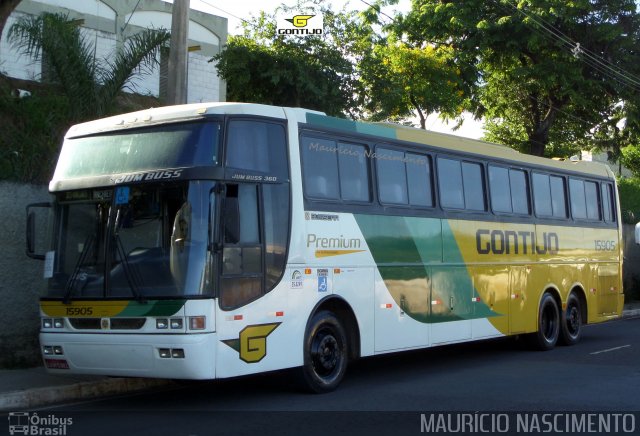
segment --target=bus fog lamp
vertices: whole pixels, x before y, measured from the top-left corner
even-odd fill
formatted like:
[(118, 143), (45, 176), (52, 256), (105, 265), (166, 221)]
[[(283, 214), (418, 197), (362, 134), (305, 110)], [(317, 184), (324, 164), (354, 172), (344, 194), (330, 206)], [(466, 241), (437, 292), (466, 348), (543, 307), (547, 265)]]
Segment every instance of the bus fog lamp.
[(167, 348), (160, 348), (159, 351), (159, 356), (162, 358), (170, 358), (171, 356), (171, 350)]
[(183, 327), (183, 319), (181, 318), (172, 318), (170, 321), (170, 325), (171, 329), (182, 329)]
[(192, 330), (204, 330), (206, 327), (206, 317), (204, 316), (197, 316), (193, 317), (189, 317), (189, 329)]
[(168, 320), (163, 318), (164, 319), (156, 319), (156, 328), (159, 329), (167, 329), (169, 324), (168, 325)]
[(172, 349), (171, 352), (172, 357), (175, 358), (185, 358), (184, 349)]

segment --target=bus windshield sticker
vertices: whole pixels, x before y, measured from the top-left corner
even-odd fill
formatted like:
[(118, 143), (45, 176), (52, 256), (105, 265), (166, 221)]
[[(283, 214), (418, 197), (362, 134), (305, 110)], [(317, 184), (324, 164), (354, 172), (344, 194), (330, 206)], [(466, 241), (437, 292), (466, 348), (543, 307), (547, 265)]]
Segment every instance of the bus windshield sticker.
[(129, 198), (130, 188), (127, 186), (123, 186), (116, 189), (116, 193), (115, 204), (118, 205), (128, 204), (129, 202)]
[(318, 280), (318, 292), (327, 292), (329, 291), (328, 286), (328, 269), (319, 269), (317, 270)]
[(294, 270), (291, 277), (291, 289), (302, 289), (303, 287), (303, 281), (301, 272), (298, 270)]
[(44, 278), (46, 279), (53, 278), (54, 266), (55, 251), (49, 251), (45, 253), (44, 274)]

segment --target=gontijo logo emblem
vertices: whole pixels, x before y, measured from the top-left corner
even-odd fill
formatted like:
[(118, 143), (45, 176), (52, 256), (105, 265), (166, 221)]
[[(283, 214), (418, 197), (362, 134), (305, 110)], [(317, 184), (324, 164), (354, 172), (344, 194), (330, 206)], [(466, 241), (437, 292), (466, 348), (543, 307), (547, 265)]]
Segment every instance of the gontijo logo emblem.
[(297, 15), (290, 19), (284, 19), (287, 21), (293, 24), (296, 28), (306, 27), (309, 19), (314, 17), (314, 15)]
[(317, 36), (324, 34), (323, 25), (323, 19), (322, 15), (297, 14), (292, 17), (278, 18), (277, 23), (277, 31), (279, 35)]
[(256, 363), (263, 359), (267, 354), (267, 338), (281, 323), (274, 323), (254, 325), (250, 325), (244, 328), (239, 334), (239, 339), (222, 340), (222, 342), (238, 352), (240, 359), (247, 363)]

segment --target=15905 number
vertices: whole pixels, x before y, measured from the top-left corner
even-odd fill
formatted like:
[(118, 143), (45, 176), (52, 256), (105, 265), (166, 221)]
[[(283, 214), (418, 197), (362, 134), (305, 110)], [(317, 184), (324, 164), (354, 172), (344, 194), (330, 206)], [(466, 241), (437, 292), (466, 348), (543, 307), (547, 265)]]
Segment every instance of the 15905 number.
[(598, 251), (614, 251), (616, 247), (616, 241), (610, 240), (595, 240), (595, 250)]
[(73, 316), (92, 315), (93, 311), (91, 307), (70, 307), (66, 309), (66, 314), (69, 316)]

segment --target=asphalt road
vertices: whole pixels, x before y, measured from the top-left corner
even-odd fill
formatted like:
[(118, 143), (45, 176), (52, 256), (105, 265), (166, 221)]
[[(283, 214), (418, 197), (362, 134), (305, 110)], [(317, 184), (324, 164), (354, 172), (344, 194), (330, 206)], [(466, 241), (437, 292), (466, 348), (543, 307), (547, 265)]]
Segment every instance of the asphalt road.
[[(520, 342), (512, 338), (457, 345), (363, 359), (350, 366), (345, 380), (337, 391), (322, 396), (298, 392), (292, 383), (292, 374), (286, 371), (228, 380), (189, 383), (174, 389), (42, 409), (39, 416), (72, 417), (74, 422), (66, 428), (66, 435), (147, 435), (185, 435), (290, 434), (331, 436), (345, 434), (389, 435), (424, 434), (424, 430), (446, 434), (460, 428), (456, 423), (463, 423), (462, 429), (517, 433), (516, 421), (521, 418), (541, 432), (550, 429), (541, 423), (545, 413), (556, 418), (556, 427), (549, 433), (574, 429), (564, 426), (575, 416), (583, 416), (585, 412), (601, 412), (593, 419), (609, 419), (610, 432), (617, 419), (619, 434), (628, 434), (633, 419), (633, 432), (640, 435), (640, 414), (627, 415), (623, 413), (640, 411), (640, 317), (585, 327), (581, 343), (571, 347), (559, 347), (549, 352), (528, 351)], [(447, 425), (437, 427), (437, 418)], [(604, 432), (600, 422), (596, 433)]]

